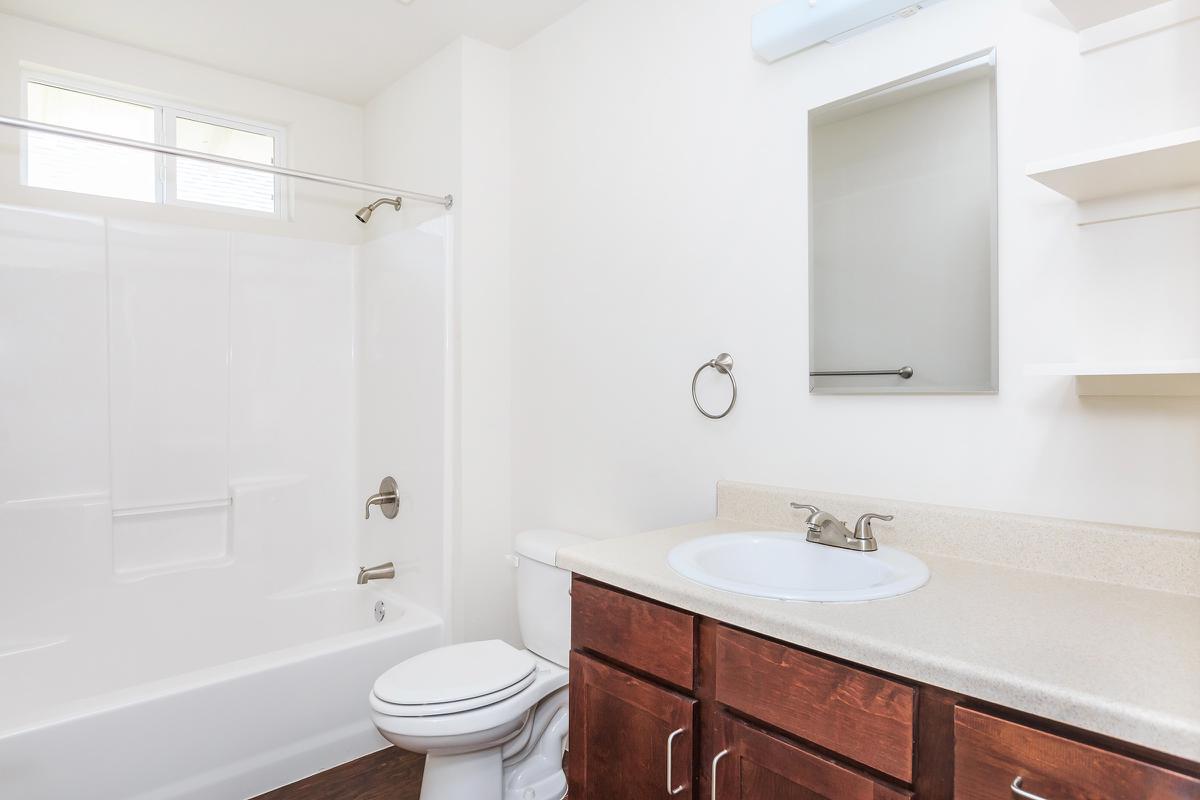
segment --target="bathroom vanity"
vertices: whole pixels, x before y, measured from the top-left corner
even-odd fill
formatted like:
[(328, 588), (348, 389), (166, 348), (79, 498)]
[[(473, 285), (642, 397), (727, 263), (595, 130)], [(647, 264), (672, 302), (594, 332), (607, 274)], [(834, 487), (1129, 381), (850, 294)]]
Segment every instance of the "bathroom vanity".
[[(569, 777), (571, 800), (640, 800), (661, 797), (731, 800), (925, 800), (1195, 800), (1200, 797), (1196, 665), (1176, 662), (1195, 651), (1197, 598), (930, 555), (931, 584), (909, 595), (871, 603), (817, 604), (748, 598), (691, 583), (664, 566), (664, 554), (682, 541), (738, 528), (739, 521), (719, 520), (569, 548), (559, 554), (559, 564), (573, 570)], [(1155, 663), (1154, 655), (1136, 650), (1161, 647), (1159, 673), (1115, 674)], [(1154, 685), (1190, 674), (1194, 680), (1175, 686)], [(1027, 652), (1004, 657), (1013, 642), (1022, 641)], [(1091, 620), (1077, 613), (1086, 605), (1095, 608)], [(1060, 606), (1046, 609), (1035, 619), (1039, 601)], [(1101, 594), (1115, 598), (1111, 607), (1098, 600)], [(1150, 632), (1131, 630), (1135, 618)], [(1106, 638), (1109, 649), (1088, 650)]]
[(1138, 798), (1169, 800), (1200, 798), (1200, 766), (1120, 742), (796, 647), (577, 577), (573, 585), (573, 647), (570, 677), (570, 797), (574, 800), (613, 800), (666, 796), (766, 800), (813, 797), (834, 800), (901, 800), (905, 798), (959, 798), (963, 800)]

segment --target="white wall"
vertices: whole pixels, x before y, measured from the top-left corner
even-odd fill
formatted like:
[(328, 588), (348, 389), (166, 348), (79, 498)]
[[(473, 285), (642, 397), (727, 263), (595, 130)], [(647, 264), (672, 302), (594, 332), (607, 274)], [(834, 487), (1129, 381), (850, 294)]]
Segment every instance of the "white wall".
[[(1194, 22), (1081, 57), (1073, 34), (1045, 0), (953, 0), (892, 25), (770, 65), (757, 61), (748, 48), (750, 18), (764, 0), (593, 0), (514, 50), (512, 64), (513, 163), (512, 299), (513, 527), (558, 526), (606, 536), (712, 516), (715, 481), (721, 478), (1131, 524), (1200, 531), (1200, 399), (1076, 398), (1069, 380), (1025, 376), (1025, 364), (1090, 356), (1200, 357), (1200, 213), (1190, 212), (1078, 229), (1069, 202), (1023, 177), (1026, 162), (1200, 123), (1200, 23)], [(1000, 395), (994, 396), (813, 397), (808, 391), (806, 114), (813, 107), (993, 46), (998, 46), (1000, 213)], [(694, 368), (724, 349), (734, 355), (741, 396), (735, 412), (723, 422), (706, 421), (692, 407), (688, 386)]]
[[(433, 194), (459, 194), (462, 178), (462, 100), (463, 40), (458, 39), (392, 84), (369, 102), (364, 111), (364, 164), (372, 181)], [(407, 229), (425, 219), (442, 214), (443, 210), (429, 204), (407, 203), (399, 213), (382, 206), (364, 230), (369, 237), (381, 236), (393, 230)]]
[(364, 498), (377, 491), (381, 478), (390, 475), (396, 479), (401, 503), (396, 519), (387, 519), (379, 509), (373, 509), (369, 521), (359, 516), (358, 564), (368, 566), (393, 560), (402, 594), (425, 607), (446, 615), (449, 601), (447, 579), (449, 514), (445, 502), (451, 487), (447, 469), (449, 400), (447, 391), (449, 375), (448, 320), (452, 245), (450, 220), (443, 216), (375, 238), (363, 245), (358, 274), (357, 408), (358, 440), (356, 494)]
[(511, 395), (509, 265), (510, 183), (509, 53), (478, 41), (463, 40), (463, 179), (458, 223), (461, 229), (459, 274), (461, 477), (460, 492), (461, 524), (458, 536), (456, 626), (463, 640), (496, 637), (520, 641), (514, 624), (515, 590), (512, 571), (504, 557), (511, 552), (511, 510), (510, 399)]
[[(451, 220), (454, 254), (449, 286), (448, 345), (455, 364), (449, 376), (449, 427), (447, 434), (453, 492), (447, 515), (454, 639), (461, 640), (498, 637), (516, 642), (513, 577), (504, 557), (511, 549), (510, 513), (508, 232), (509, 182), (508, 52), (468, 38), (458, 39), (372, 100), (366, 110), (367, 171), (376, 179), (438, 194), (450, 192), (456, 196)], [(437, 208), (410, 204), (397, 215), (382, 209), (372, 221), (369, 236), (407, 229), (441, 213)]]
[[(63, 72), (100, 83), (243, 118), (284, 126), (287, 133), (287, 167), (354, 179), (363, 177), (363, 113), (361, 108), (148, 51), (0, 14), (0, 114), (20, 116), (20, 72), (31, 66), (43, 72)], [(19, 204), (97, 214), (117, 213), (126, 218), (351, 242), (360, 241), (362, 233), (352, 214), (361, 198), (355, 191), (298, 181), (290, 181), (292, 221), (273, 220), (247, 215), (95, 197), (19, 186), (18, 135), (13, 129), (0, 128), (0, 199)]]
[[(365, 492), (385, 474), (395, 475), (404, 501), (397, 521), (379, 519), (362, 523), (362, 564), (396, 559), (401, 589), (430, 602), (436, 592), (435, 607), (449, 614), (452, 602), (451, 567), (455, 510), (457, 418), (453, 395), (456, 382), (454, 278), (459, 235), (453, 217), (431, 204), (407, 203), (398, 211), (380, 207), (364, 230), (368, 240), (361, 291), (366, 327), (376, 318), (375, 343), (363, 342), (363, 357), (371, 366), (359, 377), (362, 389), (360, 426), (363, 445), (357, 483)], [(455, 41), (381, 92), (365, 107), (364, 162), (372, 180), (430, 193), (457, 193), (461, 182), (461, 107), (461, 44)], [(444, 254), (437, 285), (424, 267), (406, 269), (407, 275), (395, 273), (395, 256), (404, 249), (425, 248), (421, 228), (442, 221)], [(407, 562), (422, 549), (426, 557), (436, 553), (440, 575), (417, 574)], [(442, 487), (436, 511), (418, 492), (436, 483)], [(418, 332), (412, 322), (417, 318), (431, 322), (439, 316), (442, 324)], [(428, 369), (430, 353), (440, 354), (443, 368), (433, 375)], [(380, 281), (385, 281), (391, 290), (375, 298)], [(436, 464), (429, 457), (436, 437), (438, 452)], [(426, 401), (435, 396), (440, 404), (437, 413)], [(379, 434), (368, 429), (371, 423), (385, 425)], [(392, 264), (374, 263), (382, 252)], [(423, 449), (413, 460), (414, 443)]]

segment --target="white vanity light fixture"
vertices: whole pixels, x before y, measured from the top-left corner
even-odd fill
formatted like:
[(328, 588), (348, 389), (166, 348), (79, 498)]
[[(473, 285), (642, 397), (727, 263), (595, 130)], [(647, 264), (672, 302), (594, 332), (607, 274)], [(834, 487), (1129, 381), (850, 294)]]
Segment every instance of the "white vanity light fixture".
[(787, 0), (756, 14), (752, 21), (752, 46), (756, 53), (770, 63), (823, 42), (836, 42), (898, 19), (911, 16), (941, 0)]

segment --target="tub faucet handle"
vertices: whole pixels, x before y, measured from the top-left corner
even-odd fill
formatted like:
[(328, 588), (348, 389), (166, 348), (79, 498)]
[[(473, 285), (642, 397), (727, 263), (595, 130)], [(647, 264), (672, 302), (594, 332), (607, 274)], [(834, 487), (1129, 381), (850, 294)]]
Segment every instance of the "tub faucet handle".
[(371, 506), (378, 505), (386, 518), (393, 519), (397, 516), (399, 507), (398, 487), (394, 477), (388, 476), (381, 481), (378, 493), (372, 495), (366, 500), (365, 509), (365, 519), (370, 519)]

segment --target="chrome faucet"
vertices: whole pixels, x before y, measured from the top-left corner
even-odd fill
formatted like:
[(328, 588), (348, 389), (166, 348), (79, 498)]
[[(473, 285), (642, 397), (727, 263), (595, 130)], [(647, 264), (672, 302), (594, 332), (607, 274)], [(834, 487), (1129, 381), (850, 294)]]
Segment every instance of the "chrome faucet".
[(372, 580), (389, 579), (395, 578), (395, 570), (393, 562), (389, 562), (372, 567), (360, 567), (356, 583), (362, 586)]
[(892, 521), (894, 516), (870, 513), (864, 514), (857, 520), (853, 530), (835, 516), (814, 506), (793, 502), (789, 505), (794, 509), (804, 509), (810, 512), (806, 522), (807, 530), (807, 541), (815, 543), (863, 552), (874, 552), (879, 548), (871, 526), (872, 520)]

